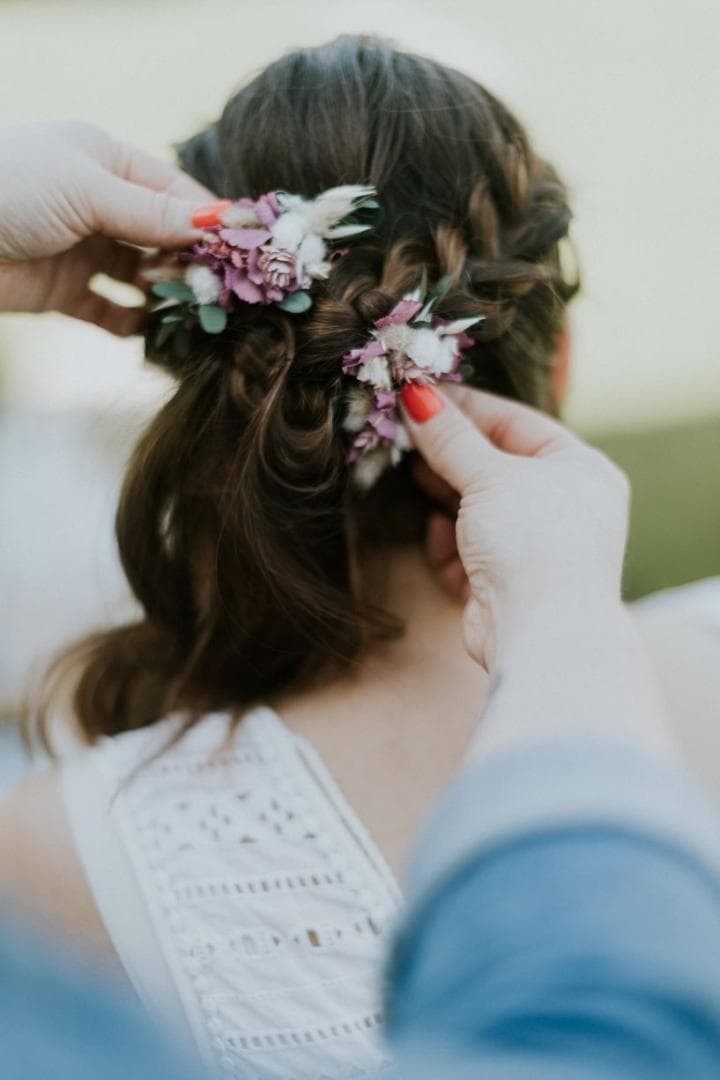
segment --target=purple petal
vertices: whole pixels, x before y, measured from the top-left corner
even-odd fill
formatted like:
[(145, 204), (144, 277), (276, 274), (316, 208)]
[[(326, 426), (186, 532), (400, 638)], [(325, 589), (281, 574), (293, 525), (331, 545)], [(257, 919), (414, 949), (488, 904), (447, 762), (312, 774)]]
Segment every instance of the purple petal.
[(366, 425), (358, 434), (353, 441), (353, 447), (360, 452), (368, 451), (376, 448), (380, 442), (380, 435), (373, 427)]
[(279, 208), (277, 204), (277, 200), (274, 193), (268, 193), (260, 197), (255, 204), (255, 210), (257, 218), (261, 223), (269, 228), (273, 225), (279, 215)]
[(354, 374), (357, 370), (363, 361), (363, 350), (360, 348), (356, 348), (345, 354), (342, 359), (342, 370), (344, 374)]
[(374, 404), (379, 409), (395, 408), (397, 404), (397, 392), (394, 390), (376, 390), (374, 394)]
[(374, 325), (378, 328), (386, 327), (391, 325), (407, 323), (422, 307), (422, 302), (418, 300), (403, 299), (396, 304), (389, 314), (375, 321)]
[(342, 369), (344, 374), (354, 374), (364, 361), (377, 356), (384, 355), (384, 348), (379, 341), (373, 339), (364, 346), (353, 349), (343, 356), (343, 360)]
[(367, 359), (382, 355), (384, 355), (385, 349), (381, 342), (377, 339), (373, 339), (362, 350), (364, 359)]
[(260, 246), (270, 239), (271, 233), (265, 229), (237, 228), (238, 229), (229, 228), (220, 230), (220, 237), (233, 246), (243, 248), (249, 250)]
[(375, 429), (380, 437), (394, 440), (396, 435), (396, 425), (395, 420), (382, 413), (378, 413), (376, 417), (371, 415), (369, 421)]
[(259, 264), (260, 252), (259, 248), (254, 248), (248, 251), (246, 260), (247, 274), (248, 278), (257, 285), (262, 285), (264, 280), (262, 272), (259, 268)]
[(234, 294), (240, 299), (249, 303), (261, 303), (264, 299), (262, 289), (252, 282), (240, 271), (235, 271), (230, 286)]

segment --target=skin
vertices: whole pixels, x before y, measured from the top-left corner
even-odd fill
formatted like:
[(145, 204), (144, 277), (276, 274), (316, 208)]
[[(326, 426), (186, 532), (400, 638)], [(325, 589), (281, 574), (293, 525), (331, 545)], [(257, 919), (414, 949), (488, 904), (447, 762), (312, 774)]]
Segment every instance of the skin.
[[(426, 465), (419, 465), (418, 481), (434, 493), (446, 509), (430, 521), (425, 549), (396, 552), (389, 561), (387, 607), (407, 622), (406, 636), (370, 654), (356, 672), (320, 689), (274, 702), (288, 726), (311, 739), (393, 869), (399, 874), (416, 830), (432, 801), (466, 759), (500, 752), (509, 745), (569, 728), (605, 731), (612, 720), (621, 736), (659, 753), (673, 752), (657, 690), (637, 628), (620, 601), (620, 576), (627, 524), (628, 484), (613, 465), (548, 418), (515, 404), (456, 387), (438, 414), (423, 426), (407, 421)], [(209, 194), (175, 170), (89, 127), (74, 125), (37, 125), (0, 131), (0, 157), (16, 162), (20, 182), (4, 179), (0, 199), (0, 310), (58, 310), (125, 334), (137, 328), (139, 315), (91, 297), (87, 290), (88, 270), (110, 272), (126, 281), (137, 281), (143, 259), (128, 243), (167, 248), (191, 242), (195, 234), (189, 226), (193, 207)], [(54, 770), (27, 780), (0, 806), (0, 887), (10, 901), (119, 966), (75, 855)]]

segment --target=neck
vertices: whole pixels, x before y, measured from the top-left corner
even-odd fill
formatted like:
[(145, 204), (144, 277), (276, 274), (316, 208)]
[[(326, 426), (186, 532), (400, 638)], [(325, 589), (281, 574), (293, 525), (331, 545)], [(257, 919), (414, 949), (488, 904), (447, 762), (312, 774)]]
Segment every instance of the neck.
[(346, 716), (360, 712), (371, 723), (411, 725), (442, 722), (465, 724), (479, 716), (487, 689), (487, 675), (466, 653), (462, 637), (463, 603), (445, 593), (437, 583), (421, 552), (415, 548), (392, 552), (387, 565), (386, 590), (382, 607), (405, 624), (405, 633), (398, 640), (384, 643), (371, 650), (352, 671), (323, 686), (278, 703), (282, 711), (328, 708)]

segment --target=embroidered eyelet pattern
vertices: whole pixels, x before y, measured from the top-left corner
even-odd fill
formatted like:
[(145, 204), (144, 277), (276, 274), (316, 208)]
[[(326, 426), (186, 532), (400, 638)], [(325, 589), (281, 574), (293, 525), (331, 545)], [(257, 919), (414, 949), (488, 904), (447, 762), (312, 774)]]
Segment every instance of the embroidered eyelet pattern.
[(298, 741), (273, 714), (261, 708), (248, 714), (234, 735), (229, 749), (216, 759), (207, 757), (226, 730), (227, 718), (208, 717), (179, 742), (140, 769), (117, 796), (114, 810), (151, 914), (165, 963), (170, 968), (198, 1046), (212, 1069), (243, 1080), (339, 1080), (377, 1074), (389, 1065), (379, 1034), (380, 973), (388, 929), (400, 906), (399, 890), (373, 857), (372, 842), (327, 793)]

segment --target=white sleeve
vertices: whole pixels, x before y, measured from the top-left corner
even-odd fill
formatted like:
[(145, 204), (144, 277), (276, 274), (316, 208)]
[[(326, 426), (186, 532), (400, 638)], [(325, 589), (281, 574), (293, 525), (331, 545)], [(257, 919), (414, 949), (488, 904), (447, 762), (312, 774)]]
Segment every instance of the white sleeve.
[(61, 789), (72, 837), (91, 892), (111, 940), (133, 986), (149, 1012), (162, 1015), (166, 1021), (177, 1029), (187, 1025), (187, 1020), (175, 982), (166, 960), (118, 820), (117, 799), (118, 780), (107, 767), (101, 746), (85, 751), (66, 763), (61, 771)]
[(665, 589), (636, 601), (632, 606), (642, 614), (670, 614), (678, 616), (697, 625), (720, 632), (720, 576), (699, 580), (683, 586)]

